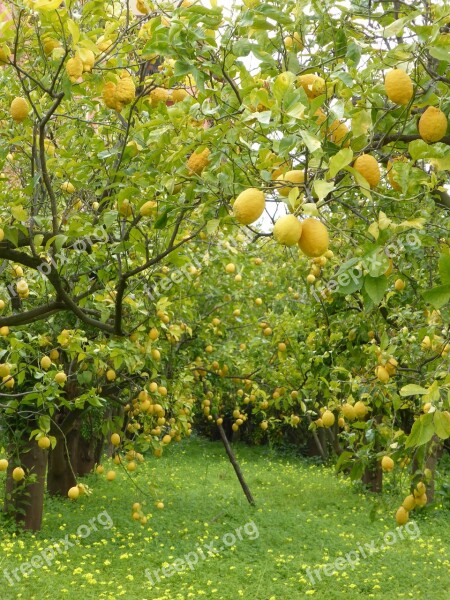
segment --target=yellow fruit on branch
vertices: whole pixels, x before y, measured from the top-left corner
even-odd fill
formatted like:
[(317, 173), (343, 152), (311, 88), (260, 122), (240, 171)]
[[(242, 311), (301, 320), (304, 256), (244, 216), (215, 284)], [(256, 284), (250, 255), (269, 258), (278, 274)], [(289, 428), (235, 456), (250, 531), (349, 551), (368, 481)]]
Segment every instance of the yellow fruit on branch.
[(187, 162), (187, 166), (190, 173), (200, 175), (204, 169), (208, 166), (209, 160), (210, 150), (206, 147), (201, 153), (196, 151), (192, 153)]
[(287, 50), (290, 51), (295, 51), (297, 52), (302, 50), (304, 46), (300, 35), (298, 32), (293, 32), (295, 33), (291, 36), (286, 36), (284, 39), (284, 44)]
[(63, 371), (58, 371), (60, 372), (56, 373), (54, 378), (55, 382), (61, 385), (65, 384), (65, 383), (67, 380), (67, 376), (65, 372)]
[(414, 509), (416, 505), (415, 498), (413, 494), (409, 494), (411, 495), (406, 496), (402, 503), (403, 508), (408, 512)]
[(244, 225), (248, 225), (256, 221), (263, 213), (265, 206), (265, 196), (263, 192), (255, 188), (248, 188), (239, 194), (233, 205), (233, 212), (235, 217), (238, 222)]
[(372, 188), (377, 186), (380, 180), (380, 171), (378, 163), (376, 159), (372, 156), (368, 154), (362, 154), (354, 162), (353, 166), (366, 180)]
[(153, 108), (157, 107), (160, 103), (164, 103), (168, 101), (169, 93), (167, 89), (158, 87), (149, 92), (150, 103)]
[(393, 69), (386, 74), (385, 81), (385, 90), (388, 97), (394, 104), (407, 105), (412, 98), (414, 93), (412, 80), (404, 70), (400, 69)]
[(333, 426), (335, 422), (335, 415), (329, 410), (325, 410), (325, 411), (322, 415), (321, 420), (322, 418), (322, 423), (324, 427), (328, 428)]
[(153, 215), (157, 210), (158, 205), (156, 201), (147, 201), (140, 207), (139, 212), (141, 216), (146, 217)]
[(384, 366), (380, 365), (378, 365), (375, 370), (376, 377), (377, 377), (380, 382), (384, 383), (388, 383), (390, 378), (390, 376), (388, 372)]
[(356, 414), (355, 410), (353, 406), (347, 402), (341, 406), (342, 413), (346, 419), (350, 421), (354, 421), (356, 418)]
[(397, 511), (395, 517), (396, 522), (398, 526), (403, 525), (407, 523), (409, 519), (409, 514), (402, 505)]
[(314, 74), (307, 74), (298, 76), (297, 81), (298, 85), (302, 87), (308, 97), (312, 99), (320, 95), (325, 94), (326, 89), (326, 85), (325, 80), (321, 77)]
[(20, 123), (24, 121), (27, 117), (30, 111), (30, 108), (27, 100), (21, 97), (16, 97), (12, 102), (10, 108), (10, 113), (15, 122)]
[(387, 472), (391, 472), (394, 468), (394, 462), (391, 457), (387, 456), (384, 456), (381, 461), (381, 466), (383, 471)]
[(111, 436), (110, 440), (112, 445), (117, 446), (119, 446), (121, 441), (120, 435), (117, 433), (113, 433)]
[(73, 486), (75, 487), (71, 487), (68, 491), (68, 496), (71, 500), (75, 500), (79, 497), (80, 493), (78, 486)]
[(125, 105), (129, 104), (135, 99), (136, 91), (135, 85), (133, 79), (129, 76), (123, 76), (118, 82), (115, 88), (115, 95), (116, 101), (121, 104)]
[(72, 194), (75, 192), (75, 188), (73, 184), (69, 181), (65, 181), (67, 182), (62, 183), (60, 187), (61, 190), (66, 193)]
[(402, 291), (405, 287), (405, 281), (399, 278), (399, 279), (396, 280), (394, 284), (394, 287), (396, 291)]
[(424, 493), (419, 496), (416, 496), (415, 499), (415, 505), (419, 507), (422, 507), (426, 505), (428, 500), (426, 493)]
[(359, 401), (357, 402), (356, 402), (353, 408), (354, 408), (355, 414), (358, 419), (363, 419), (366, 415), (368, 413), (368, 409), (366, 405), (365, 405), (363, 401)]
[(8, 466), (8, 460), (4, 459), (0, 459), (0, 472), (3, 472), (7, 470)]
[(83, 49), (79, 52), (79, 56), (83, 64), (83, 72), (91, 72), (93, 67), (95, 63), (95, 56), (92, 50), (88, 49)]
[(50, 439), (46, 436), (44, 436), (40, 438), (39, 439), (37, 443), (38, 443), (39, 448), (43, 449), (47, 449), (49, 448), (51, 444)]
[(426, 109), (426, 111), (421, 115), (418, 126), (419, 133), (423, 140), (429, 143), (437, 142), (445, 136), (447, 129), (448, 123), (446, 115), (438, 108), (431, 106)]
[(327, 136), (330, 141), (338, 146), (349, 147), (350, 143), (350, 131), (346, 124), (338, 120), (334, 120), (330, 125), (327, 130)]
[(25, 473), (24, 469), (20, 467), (16, 467), (12, 472), (12, 477), (14, 481), (18, 482), (24, 479), (25, 475)]
[(15, 383), (15, 381), (13, 377), (9, 375), (2, 378), (2, 382), (5, 386), (5, 387), (10, 389), (14, 387)]
[(275, 240), (279, 243), (286, 246), (293, 246), (299, 242), (302, 232), (302, 223), (293, 215), (284, 215), (277, 220), (273, 229), (273, 235)]
[(107, 81), (103, 87), (102, 96), (104, 102), (107, 107), (115, 110), (119, 112), (122, 110), (123, 106), (116, 98), (116, 84), (111, 81)]
[(66, 64), (66, 71), (72, 83), (76, 82), (82, 75), (83, 71), (83, 63), (80, 57), (78, 55), (68, 60)]
[(302, 230), (300, 239), (298, 243), (301, 250), (306, 256), (313, 257), (317, 257), (323, 255), (328, 249), (329, 241), (328, 230), (318, 219), (309, 218), (302, 221)]
[(303, 170), (291, 170), (286, 173), (281, 175), (277, 177), (277, 181), (284, 182), (288, 182), (294, 185), (290, 186), (286, 186), (277, 188), (278, 193), (282, 196), (287, 197), (289, 193), (294, 186), (300, 185), (304, 183), (305, 178)]
[(9, 47), (5, 44), (1, 44), (0, 47), (0, 65), (5, 64), (9, 62), (9, 58), (11, 53)]
[(60, 47), (61, 45), (59, 41), (55, 39), (51, 38), (46, 38), (43, 43), (44, 54), (45, 53), (48, 57), (51, 53), (52, 55), (53, 50)]
[(112, 470), (108, 471), (106, 478), (108, 481), (112, 481), (114, 480), (116, 476), (116, 472)]
[(171, 100), (175, 103), (182, 102), (185, 98), (189, 96), (188, 92), (183, 88), (177, 88), (172, 91), (171, 96)]

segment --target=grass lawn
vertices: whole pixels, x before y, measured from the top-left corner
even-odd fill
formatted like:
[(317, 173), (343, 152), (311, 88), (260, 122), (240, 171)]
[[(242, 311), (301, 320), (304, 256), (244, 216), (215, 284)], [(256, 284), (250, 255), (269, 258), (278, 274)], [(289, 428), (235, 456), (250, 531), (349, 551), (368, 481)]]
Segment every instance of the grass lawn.
[[(448, 600), (450, 587), (450, 513), (441, 509), (426, 509), (419, 514), (411, 512), (412, 522), (399, 533), (393, 517), (402, 497), (393, 493), (377, 498), (360, 490), (343, 477), (336, 477), (331, 469), (295, 458), (276, 455), (267, 447), (252, 448), (236, 446), (237, 455), (257, 503), (256, 509), (248, 505), (221, 444), (193, 438), (169, 449), (159, 461), (150, 456), (132, 477), (142, 491), (137, 490), (126, 473), (116, 466), (117, 478), (111, 483), (104, 476), (94, 475), (83, 480), (94, 492), (73, 502), (46, 498), (44, 525), (40, 534), (15, 536), (2, 526), (0, 560), (0, 598), (33, 600), (40, 598), (62, 599), (76, 597), (100, 600), (178, 600), (203, 598), (221, 600), (293, 600), (310, 597), (327, 600), (365, 598)], [(141, 502), (149, 521), (144, 526), (131, 518), (133, 502)], [(13, 571), (24, 562), (30, 563), (27, 577), (19, 570), (15, 581)], [(155, 508), (155, 500), (162, 500), (165, 506), (162, 510)], [(60, 553), (54, 548), (59, 541)]]

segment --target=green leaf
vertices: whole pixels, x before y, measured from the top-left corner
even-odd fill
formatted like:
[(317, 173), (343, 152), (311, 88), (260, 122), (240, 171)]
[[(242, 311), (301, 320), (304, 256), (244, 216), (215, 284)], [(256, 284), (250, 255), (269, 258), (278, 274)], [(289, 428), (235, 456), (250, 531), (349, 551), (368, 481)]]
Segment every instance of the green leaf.
[(28, 214), (21, 204), (16, 206), (12, 206), (11, 208), (11, 212), (14, 218), (19, 221), (26, 221), (28, 218)]
[(78, 26), (72, 19), (68, 19), (67, 22), (68, 29), (70, 34), (72, 38), (72, 45), (74, 46), (78, 43), (80, 36), (80, 31)]
[(351, 148), (343, 148), (336, 153), (330, 160), (329, 165), (329, 170), (326, 177), (334, 178), (339, 171), (343, 168), (351, 163), (353, 159), (353, 152)]
[(448, 47), (442, 47), (434, 46), (429, 48), (429, 52), (432, 57), (443, 61), (450, 62), (450, 51)]
[(415, 422), (412, 428), (411, 432), (406, 441), (405, 447), (408, 448), (420, 446), (429, 442), (435, 433), (435, 427), (433, 421), (433, 413), (426, 413), (428, 414), (421, 415)]
[(446, 284), (444, 285), (438, 286), (429, 290), (422, 292), (425, 301), (432, 305), (434, 308), (438, 309), (442, 307), (448, 303), (450, 299), (450, 284)]
[(300, 130), (300, 134), (308, 149), (311, 153), (313, 153), (320, 148), (321, 148), (321, 143), (319, 139), (305, 130)]
[(400, 396), (405, 397), (415, 395), (420, 395), (428, 393), (427, 389), (415, 384), (409, 384), (401, 388), (400, 392)]
[(370, 276), (374, 278), (378, 278), (382, 276), (388, 269), (390, 265), (389, 259), (381, 248), (364, 256), (364, 263), (368, 269)]
[(444, 413), (438, 410), (433, 413), (435, 419), (433, 419), (436, 432), (438, 437), (444, 440), (450, 437), (450, 417), (449, 413)]
[(154, 224), (154, 228), (157, 229), (163, 229), (167, 224), (168, 219), (168, 215), (170, 211), (170, 208), (167, 208), (158, 218), (155, 222)]
[(450, 255), (442, 254), (439, 259), (439, 273), (443, 284), (450, 284)]
[(318, 197), (319, 201), (321, 201), (330, 193), (336, 188), (334, 182), (328, 182), (321, 180), (315, 179), (314, 184), (314, 190)]
[(368, 275), (364, 278), (364, 288), (368, 295), (375, 305), (379, 304), (383, 298), (387, 288), (388, 284), (388, 280), (384, 275), (379, 277), (372, 277)]

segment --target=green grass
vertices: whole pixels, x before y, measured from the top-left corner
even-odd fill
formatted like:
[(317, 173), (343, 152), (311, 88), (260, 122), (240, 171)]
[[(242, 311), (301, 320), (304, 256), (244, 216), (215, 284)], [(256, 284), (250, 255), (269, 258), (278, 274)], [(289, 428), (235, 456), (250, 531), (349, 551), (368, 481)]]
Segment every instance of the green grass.
[[(294, 458), (277, 456), (266, 447), (250, 448), (238, 445), (236, 451), (245, 475), (257, 502), (256, 508), (249, 507), (220, 443), (192, 439), (173, 447), (159, 460), (149, 457), (133, 477), (143, 491), (136, 490), (125, 472), (119, 471), (115, 482), (107, 482), (104, 476), (94, 475), (83, 480), (94, 492), (73, 502), (47, 498), (42, 532), (17, 536), (3, 530), (0, 557), (0, 597), (6, 599), (69, 598), (75, 596), (100, 600), (160, 600), (209, 599), (294, 600), (309, 597), (324, 599), (384, 598), (447, 599), (450, 587), (449, 562), (450, 536), (449, 513), (440, 509), (427, 509), (420, 514), (411, 513), (421, 533), (415, 540), (418, 529), (411, 527), (410, 535), (358, 562), (353, 569), (349, 565), (313, 585), (305, 572), (307, 568), (314, 570), (373, 541), (378, 549), (386, 532), (396, 532), (393, 517), (400, 498), (392, 494), (379, 499), (354, 486), (345, 478), (335, 476), (331, 469)], [(106, 510), (114, 525), (106, 530), (96, 522), (97, 530), (57, 557), (52, 565), (36, 569), (11, 587), (4, 578), (3, 569), (10, 571), (67, 535), (74, 541), (77, 529)], [(251, 521), (256, 524), (260, 536), (253, 540), (241, 529), (241, 540), (214, 557), (201, 558), (193, 570), (187, 569), (152, 585), (145, 576), (146, 568), (152, 572), (201, 547), (214, 541), (217, 548), (223, 545), (222, 537)], [(145, 512), (150, 518), (145, 526), (131, 519), (131, 504), (137, 501), (146, 502)], [(156, 499), (164, 500), (165, 508), (159, 511), (154, 505)]]

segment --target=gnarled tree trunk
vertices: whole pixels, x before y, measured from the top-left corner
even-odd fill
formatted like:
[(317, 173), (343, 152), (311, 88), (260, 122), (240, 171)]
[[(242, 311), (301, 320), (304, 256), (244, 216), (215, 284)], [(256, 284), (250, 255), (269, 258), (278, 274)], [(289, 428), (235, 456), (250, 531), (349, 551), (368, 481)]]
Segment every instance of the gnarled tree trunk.
[[(44, 502), (45, 480), (48, 452), (39, 448), (35, 440), (25, 441), (19, 456), (19, 464), (11, 460), (8, 468), (5, 495), (4, 510), (12, 516), (18, 525), (26, 530), (37, 531), (41, 529)], [(25, 479), (19, 482), (13, 481), (12, 472), (16, 466), (21, 466), (25, 471), (26, 475)], [(35, 480), (32, 484), (26, 481), (31, 475), (35, 475)]]

